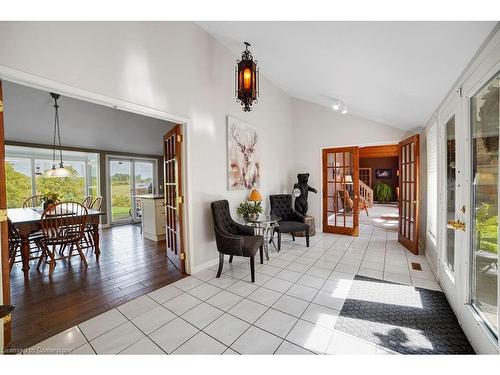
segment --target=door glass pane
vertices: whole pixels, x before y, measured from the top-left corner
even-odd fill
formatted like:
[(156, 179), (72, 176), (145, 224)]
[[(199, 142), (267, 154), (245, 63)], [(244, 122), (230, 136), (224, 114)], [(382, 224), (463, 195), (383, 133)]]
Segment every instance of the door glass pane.
[(88, 195), (90, 195), (93, 200), (100, 195), (99, 184), (99, 158), (98, 154), (91, 154), (88, 158)]
[(45, 173), (52, 168), (53, 162), (52, 160), (35, 159), (35, 174), (36, 194), (39, 195), (56, 194), (60, 201), (67, 201), (82, 202), (86, 195), (86, 164), (82, 161), (64, 161), (64, 167), (71, 172), (71, 177), (58, 178), (48, 177)]
[(498, 221), (498, 197), (499, 191), (498, 187), (499, 175), (498, 166), (499, 158), (498, 154), (499, 146), (499, 98), (500, 76), (497, 75), (484, 86), (476, 95), (471, 98), (472, 167), (473, 184), (472, 189), (472, 226), (471, 231), (473, 252), (472, 257), (471, 303), (483, 318), (494, 334), (498, 335), (498, 300), (498, 234), (499, 230)]
[[(455, 166), (456, 160), (456, 148), (455, 125), (455, 115), (446, 123), (445, 129), (446, 135), (446, 171), (447, 175), (446, 196), (446, 215), (447, 221), (451, 220), (455, 220), (455, 198), (456, 176), (456, 170)], [(455, 232), (454, 228), (447, 227), (445, 263), (449, 270), (453, 273), (454, 271), (455, 248), (454, 244)]]
[[(154, 163), (150, 162), (140, 162), (136, 161), (134, 164), (135, 177), (134, 182), (134, 195), (146, 195), (154, 193), (154, 183), (153, 179), (154, 175)], [(135, 218), (138, 219), (142, 217), (142, 206), (141, 199), (137, 198), (134, 205), (135, 209)]]
[(111, 192), (112, 221), (117, 221), (131, 219), (132, 215), (131, 186), (131, 165), (130, 161), (111, 160), (109, 164), (110, 168)]
[(6, 184), (7, 206), (9, 208), (21, 208), (25, 200), (32, 196), (32, 174), (31, 159), (17, 158), (11, 158), (7, 157), (5, 160)]

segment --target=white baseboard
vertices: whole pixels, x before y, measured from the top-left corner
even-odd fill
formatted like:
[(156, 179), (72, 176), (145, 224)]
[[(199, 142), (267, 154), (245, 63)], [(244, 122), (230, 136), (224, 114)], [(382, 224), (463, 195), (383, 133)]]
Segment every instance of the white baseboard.
[(190, 274), (192, 275), (196, 273), (200, 272), (214, 265), (218, 264), (219, 260), (219, 258), (218, 257), (203, 263), (195, 267), (194, 267), (190, 270)]

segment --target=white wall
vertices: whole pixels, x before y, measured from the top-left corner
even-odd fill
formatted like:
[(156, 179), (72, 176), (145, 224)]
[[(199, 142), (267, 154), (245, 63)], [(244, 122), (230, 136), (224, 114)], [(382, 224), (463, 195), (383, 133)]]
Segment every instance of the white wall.
[[(153, 155), (163, 155), (163, 135), (175, 125), (162, 120), (147, 117), (63, 96), (59, 99), (61, 132), (63, 146), (75, 147)], [(4, 103), (5, 137), (6, 141), (14, 141), (52, 145), (54, 115), (53, 100), (47, 92), (16, 84), (3, 81)]]
[(251, 113), (243, 113), (234, 98), (234, 65), (237, 58), (193, 22), (149, 22), (139, 23), (111, 22), (107, 23), (31, 22), (2, 22), (0, 28), (3, 42), (0, 51), (0, 65), (8, 67), (50, 80), (121, 100), (185, 117), (191, 119), (187, 137), (191, 150), (188, 161), (190, 193), (187, 198), (191, 209), (192, 252), (190, 262), (191, 269), (213, 260), (217, 257), (209, 204), (213, 200), (227, 198), (233, 208), (246, 197), (247, 191), (228, 192), (226, 182), (226, 115), (232, 115), (250, 123), (259, 128), (262, 142), (262, 192), (266, 196), (270, 193), (289, 191), (292, 144), (290, 97), (261, 76), (261, 99)]
[(375, 144), (394, 143), (405, 138), (409, 133), (404, 130), (348, 114), (344, 115), (334, 111), (329, 108), (294, 98), (292, 102), (292, 113), (294, 142), (293, 147), (294, 163), (291, 183), (295, 181), (297, 173), (310, 172), (309, 185), (318, 189), (318, 194), (310, 193), (309, 198), (309, 214), (316, 218), (316, 226), (321, 228), (322, 173), (321, 148)]

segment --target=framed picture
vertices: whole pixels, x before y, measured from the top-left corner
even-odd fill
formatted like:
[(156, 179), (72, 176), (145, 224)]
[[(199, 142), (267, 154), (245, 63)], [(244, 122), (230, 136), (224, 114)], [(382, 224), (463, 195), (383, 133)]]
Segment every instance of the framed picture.
[(260, 141), (257, 130), (249, 124), (228, 115), (227, 120), (227, 150), (228, 190), (236, 190), (260, 188)]
[(376, 179), (391, 179), (392, 177), (392, 169), (376, 169), (375, 171), (375, 175)]

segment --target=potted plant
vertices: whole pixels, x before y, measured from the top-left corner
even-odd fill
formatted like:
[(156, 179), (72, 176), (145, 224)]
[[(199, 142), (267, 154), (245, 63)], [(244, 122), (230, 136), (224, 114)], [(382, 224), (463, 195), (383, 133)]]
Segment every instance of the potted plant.
[(263, 211), (260, 201), (256, 201), (252, 203), (250, 202), (242, 202), (237, 209), (237, 214), (245, 219), (256, 220)]
[(54, 193), (44, 193), (40, 199), (43, 203), (43, 209), (46, 210), (50, 205), (55, 203), (58, 202), (59, 199), (58, 194)]
[(391, 187), (387, 184), (379, 182), (377, 182), (373, 187), (375, 199), (376, 200), (383, 203), (390, 202), (392, 199), (392, 191)]

